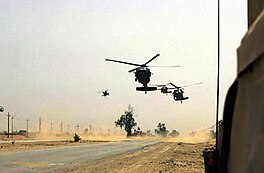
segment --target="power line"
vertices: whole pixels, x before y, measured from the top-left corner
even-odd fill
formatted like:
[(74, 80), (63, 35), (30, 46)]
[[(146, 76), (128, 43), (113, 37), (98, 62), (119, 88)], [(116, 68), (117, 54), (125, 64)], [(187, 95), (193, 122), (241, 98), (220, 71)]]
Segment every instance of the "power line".
[[(28, 124), (29, 119), (24, 119), (26, 118), (20, 117), (12, 116), (9, 111), (7, 115), (4, 115), (8, 117), (9, 117), (8, 120), (8, 130), (7, 128), (8, 134), (7, 132), (8, 139), (10, 136), (14, 131), (14, 127), (15, 123), (14, 121), (16, 120), (20, 122), (25, 122), (26, 120)], [(46, 123), (49, 124), (51, 123), (45, 120), (41, 118), (43, 117), (38, 117), (40, 118), (33, 118), (29, 120), (33, 123), (36, 122), (38, 122), (38, 128), (37, 126), (39, 134), (42, 133), (42, 129), (43, 123), (46, 124)], [(63, 130), (63, 123), (62, 121), (59, 123), (53, 123), (52, 121), (52, 124), (50, 128), (51, 128), (50, 131), (53, 132), (54, 126), (56, 124), (60, 124), (60, 130), (62, 134)], [(68, 127), (68, 134), (70, 131), (70, 127)], [(79, 124), (79, 131), (81, 127)], [(11, 123), (10, 121), (10, 116), (11, 118)], [(69, 124), (68, 124), (69, 126), (71, 125)], [(75, 126), (73, 125), (72, 125), (73, 127)], [(90, 128), (91, 130), (91, 125)], [(34, 127), (36, 127), (35, 125)], [(76, 126), (75, 128), (77, 128)]]

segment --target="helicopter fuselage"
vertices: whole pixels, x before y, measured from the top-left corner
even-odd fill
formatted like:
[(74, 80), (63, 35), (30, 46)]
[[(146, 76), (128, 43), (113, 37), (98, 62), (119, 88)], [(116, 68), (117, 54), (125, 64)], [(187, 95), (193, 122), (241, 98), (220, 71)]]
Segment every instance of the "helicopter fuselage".
[(135, 81), (137, 81), (143, 85), (143, 87), (136, 87), (136, 90), (139, 91), (144, 91), (146, 95), (147, 93), (147, 91), (153, 91), (157, 90), (157, 87), (148, 87), (148, 83), (150, 82), (151, 73), (149, 69), (145, 67), (139, 69), (137, 69), (135, 73)]
[(147, 68), (144, 68), (136, 70), (135, 75), (135, 81), (137, 81), (142, 84), (143, 84), (144, 87), (147, 87), (147, 85), (150, 81), (151, 73), (149, 69)]
[(4, 109), (1, 105), (0, 108), (0, 112), (4, 112)]
[(167, 87), (165, 86), (160, 89), (161, 91), (161, 93), (166, 93), (164, 94), (172, 93), (172, 91), (169, 91)]
[(182, 100), (186, 100), (190, 98), (188, 97), (184, 97), (183, 94), (184, 92), (181, 90), (174, 90), (173, 94), (172, 92), (174, 100), (177, 101), (181, 101), (182, 103)]
[(106, 91), (103, 91), (102, 94), (102, 96), (106, 97), (107, 96), (110, 94)]

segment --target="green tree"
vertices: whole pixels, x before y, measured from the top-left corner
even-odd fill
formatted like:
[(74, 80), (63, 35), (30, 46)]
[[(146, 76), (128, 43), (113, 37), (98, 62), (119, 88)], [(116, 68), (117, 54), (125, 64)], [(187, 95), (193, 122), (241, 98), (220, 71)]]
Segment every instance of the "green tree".
[(166, 129), (165, 123), (160, 123), (157, 125), (157, 129), (155, 129), (155, 133), (156, 133), (161, 136), (164, 137), (166, 137), (169, 131)]
[(122, 115), (121, 116), (116, 122), (115, 120), (115, 124), (118, 128), (118, 125), (122, 130), (123, 126), (124, 128), (127, 133), (127, 137), (132, 136), (132, 129), (138, 124), (135, 121), (134, 117), (133, 117), (134, 115), (133, 108), (130, 104), (128, 107), (128, 110)]

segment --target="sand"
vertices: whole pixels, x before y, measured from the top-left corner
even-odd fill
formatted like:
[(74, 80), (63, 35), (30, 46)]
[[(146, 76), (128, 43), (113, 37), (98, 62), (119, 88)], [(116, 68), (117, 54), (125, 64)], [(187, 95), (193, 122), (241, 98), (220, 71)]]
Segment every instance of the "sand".
[(197, 143), (171, 142), (162, 142), (152, 146), (146, 147), (143, 149), (135, 151), (125, 153), (99, 160), (87, 163), (76, 165), (72, 167), (66, 169), (60, 170), (57, 172), (86, 173), (145, 173), (151, 173), (156, 172), (160, 173), (167, 172), (195, 173), (203, 173), (204, 169), (203, 157), (201, 155), (204, 148), (213, 146), (212, 143), (207, 142)]

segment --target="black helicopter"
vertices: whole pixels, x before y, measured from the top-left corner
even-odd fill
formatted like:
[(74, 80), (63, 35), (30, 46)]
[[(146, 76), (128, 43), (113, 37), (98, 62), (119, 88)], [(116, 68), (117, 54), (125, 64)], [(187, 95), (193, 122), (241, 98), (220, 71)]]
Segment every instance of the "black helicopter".
[(0, 112), (4, 112), (4, 109), (1, 105), (0, 108)]
[(181, 104), (183, 100), (186, 100), (190, 98), (188, 97), (184, 97), (183, 95), (184, 91), (183, 93), (183, 88), (179, 87), (180, 88), (175, 89), (172, 94), (175, 101), (181, 101)]
[[(156, 89), (162, 91), (160, 92), (166, 94), (167, 96), (168, 93), (172, 93), (171, 89), (172, 90), (177, 88), (177, 86), (172, 83), (167, 83), (169, 84), (161, 85), (154, 85), (152, 86), (162, 87), (160, 88)], [(171, 87), (167, 87), (170, 85), (171, 85)]]
[(108, 90), (108, 89), (97, 93), (102, 93), (101, 97), (102, 96), (103, 97), (104, 96), (105, 97), (110, 95), (108, 91)]
[(128, 71), (129, 72), (135, 72), (135, 81), (137, 81), (143, 85), (143, 87), (136, 87), (136, 90), (139, 91), (145, 91), (145, 95), (147, 92), (148, 91), (152, 91), (157, 90), (157, 87), (148, 87), (148, 83), (150, 82), (150, 78), (152, 74), (149, 68), (147, 67), (180, 67), (178, 66), (148, 66), (147, 64), (149, 63), (160, 55), (161, 54), (157, 54), (148, 61), (146, 63), (142, 64), (138, 64), (132, 63), (116, 60), (109, 59), (105, 59), (106, 61), (110, 61), (120, 63), (136, 66), (138, 66), (137, 67)]
[[(202, 84), (202, 82), (198, 82), (200, 83), (197, 83), (189, 85), (179, 87), (172, 83), (169, 83), (165, 85), (155, 85), (158, 87), (162, 87), (158, 89), (156, 89), (161, 91), (161, 93), (166, 93), (164, 94), (172, 93), (173, 97), (175, 101), (181, 101), (181, 104), (183, 100), (186, 100), (190, 98), (188, 97), (184, 97), (183, 95), (184, 91), (183, 91), (185, 86), (186, 87), (196, 85)], [(167, 87), (170, 85), (171, 85), (171, 87)]]

